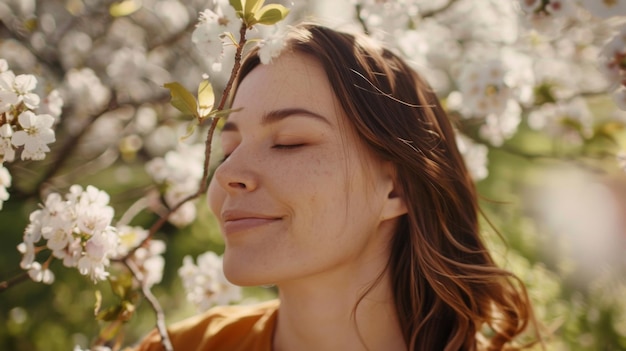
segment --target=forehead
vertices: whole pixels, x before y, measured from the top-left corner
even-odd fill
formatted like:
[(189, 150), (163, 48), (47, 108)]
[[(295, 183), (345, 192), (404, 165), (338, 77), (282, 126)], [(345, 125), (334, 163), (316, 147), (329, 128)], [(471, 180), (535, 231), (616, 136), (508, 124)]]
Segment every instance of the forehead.
[(294, 108), (303, 108), (327, 118), (332, 125), (337, 125), (341, 123), (343, 113), (324, 70), (319, 62), (307, 55), (290, 53), (284, 53), (271, 63), (266, 65), (261, 64), (254, 68), (241, 82), (234, 99), (232, 108), (241, 111), (232, 113), (228, 120), (236, 122), (244, 116), (249, 117), (250, 113), (259, 116), (275, 110)]

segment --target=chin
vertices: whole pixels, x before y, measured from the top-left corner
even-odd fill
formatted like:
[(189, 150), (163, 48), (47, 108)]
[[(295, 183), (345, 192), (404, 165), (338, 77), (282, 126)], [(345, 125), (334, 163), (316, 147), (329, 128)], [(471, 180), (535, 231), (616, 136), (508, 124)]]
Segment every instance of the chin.
[(224, 256), (223, 268), (226, 279), (232, 284), (244, 287), (251, 286), (255, 286), (270, 285), (274, 283), (268, 273), (269, 269), (265, 269), (263, 265), (255, 263), (249, 259), (245, 259), (238, 256), (228, 254), (228, 251)]

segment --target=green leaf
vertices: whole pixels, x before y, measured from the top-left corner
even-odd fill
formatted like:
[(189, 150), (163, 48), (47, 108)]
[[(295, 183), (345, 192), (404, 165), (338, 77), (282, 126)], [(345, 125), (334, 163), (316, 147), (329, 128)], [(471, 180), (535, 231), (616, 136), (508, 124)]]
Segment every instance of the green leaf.
[(262, 7), (255, 15), (256, 21), (258, 23), (266, 25), (272, 25), (284, 19), (289, 13), (289, 9), (279, 4), (270, 4)]
[(132, 288), (132, 283), (133, 283), (131, 275), (118, 275), (109, 277), (109, 283), (111, 287), (112, 292), (117, 296), (123, 299), (128, 295), (128, 293)]
[(239, 45), (236, 39), (232, 33), (230, 32), (224, 32), (223, 34), (231, 41), (234, 46), (238, 47)]
[(108, 322), (112, 321), (117, 320), (121, 312), (123, 312), (122, 306), (118, 305), (114, 306), (112, 306), (104, 310), (99, 312), (96, 316), (96, 320), (104, 321), (108, 321)]
[(196, 100), (192, 94), (188, 91), (180, 84), (176, 82), (172, 82), (164, 84), (164, 87), (170, 90), (171, 98), (171, 104), (176, 108), (183, 113), (187, 115), (197, 116), (197, 104)]
[(211, 111), (207, 116), (207, 117), (218, 118), (225, 117), (229, 115), (230, 113), (240, 111), (244, 108), (238, 108), (236, 109), (231, 109), (215, 110)]
[[(213, 88), (211, 84), (208, 80), (203, 80), (200, 84), (198, 88), (198, 98), (199, 110), (204, 111), (208, 110), (210, 111), (213, 107), (215, 99)], [(200, 118), (204, 118), (206, 114), (200, 116)]]
[(234, 8), (236, 12), (243, 12), (243, 9), (242, 0), (229, 0), (230, 5)]
[(250, 14), (254, 15), (263, 4), (265, 0), (245, 0), (244, 11), (244, 15), (246, 15)]
[(122, 0), (124, 1), (119, 1), (110, 5), (109, 12), (112, 17), (122, 17), (130, 15), (135, 12), (141, 8), (141, 1), (137, 0)]
[(183, 141), (187, 139), (192, 136), (200, 122), (199, 119), (194, 119), (188, 124), (186, 130), (186, 134), (178, 139), (180, 139), (180, 141)]

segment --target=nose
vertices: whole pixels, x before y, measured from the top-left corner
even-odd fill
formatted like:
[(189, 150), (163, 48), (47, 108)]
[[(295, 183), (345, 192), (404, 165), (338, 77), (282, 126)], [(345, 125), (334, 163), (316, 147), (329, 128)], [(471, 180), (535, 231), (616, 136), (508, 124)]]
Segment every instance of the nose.
[(253, 162), (251, 162), (251, 155), (247, 153), (239, 146), (222, 164), (217, 167), (214, 174), (214, 180), (217, 181), (218, 185), (227, 192), (232, 193), (250, 192), (256, 190), (258, 183), (258, 176), (253, 167)]

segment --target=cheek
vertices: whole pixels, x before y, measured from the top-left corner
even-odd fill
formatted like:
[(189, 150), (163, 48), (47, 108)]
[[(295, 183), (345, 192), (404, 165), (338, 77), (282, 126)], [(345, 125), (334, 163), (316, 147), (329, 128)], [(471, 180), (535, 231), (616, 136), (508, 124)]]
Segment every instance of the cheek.
[(207, 193), (207, 201), (210, 209), (216, 217), (219, 217), (221, 210), (225, 197), (225, 193), (221, 187), (217, 184), (217, 180), (213, 177), (209, 185)]

